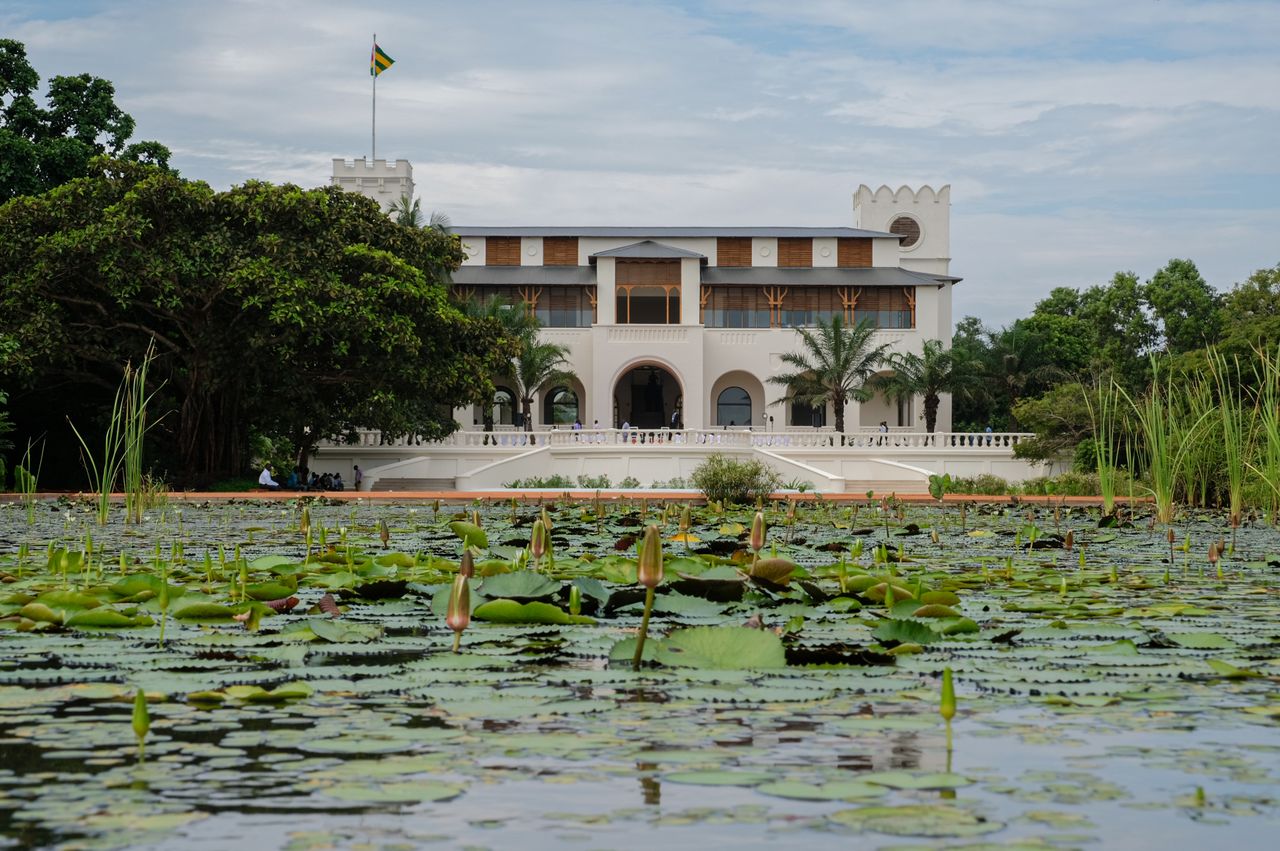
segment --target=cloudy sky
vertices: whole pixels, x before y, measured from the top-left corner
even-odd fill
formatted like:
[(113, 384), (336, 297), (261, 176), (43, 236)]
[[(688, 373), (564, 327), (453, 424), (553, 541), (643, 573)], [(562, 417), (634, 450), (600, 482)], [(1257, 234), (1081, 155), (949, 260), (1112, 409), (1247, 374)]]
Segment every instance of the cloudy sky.
[(973, 313), (994, 327), (1025, 314), (1052, 286), (1103, 283), (1118, 269), (1148, 277), (1171, 257), (1191, 257), (1214, 286), (1224, 289), (1280, 259), (1280, 6), (1276, 0), (1003, 0), (787, 0), (448, 2), (297, 0), (0, 0), (0, 34), (23, 41), (41, 77), (86, 72), (111, 79), (141, 138), (167, 143), (182, 174), (222, 188), (252, 178), (316, 185), (326, 182), (333, 158), (369, 155), (371, 34), (396, 61), (378, 84), (378, 156), (411, 159), (424, 208), (447, 212), (455, 224), (852, 225), (851, 194), (858, 184), (952, 184), (952, 272), (965, 278), (957, 291), (956, 317)]

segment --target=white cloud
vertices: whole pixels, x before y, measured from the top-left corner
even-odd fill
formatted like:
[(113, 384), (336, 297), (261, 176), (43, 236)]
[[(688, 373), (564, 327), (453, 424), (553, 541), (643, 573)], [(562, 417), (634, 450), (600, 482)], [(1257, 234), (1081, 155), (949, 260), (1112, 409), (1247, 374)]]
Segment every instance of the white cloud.
[(182, 172), (222, 187), (254, 177), (314, 186), (327, 182), (330, 158), (365, 155), (369, 145), (369, 34), (398, 61), (378, 82), (378, 155), (411, 159), (425, 208), (446, 210), (457, 223), (850, 224), (850, 193), (859, 184), (952, 184), (954, 273), (963, 276), (956, 313), (979, 308), (1006, 322), (1054, 285), (1100, 282), (1122, 267), (1147, 275), (1173, 255), (1193, 257), (1213, 283), (1223, 287), (1274, 261), (1280, 173), (1273, 140), (1280, 136), (1280, 89), (1273, 52), (1280, 30), (1280, 4), (1259, 2), (935, 0), (886, 4), (828, 0), (667, 2), (415, 3), (393, 0), (362, 8), (331, 0), (196, 3), (120, 0), (98, 11), (53, 14), (42, 6), (0, 7), (0, 28), (25, 42), (42, 75), (90, 72), (115, 81), (119, 101), (138, 121), (137, 136), (169, 143)]

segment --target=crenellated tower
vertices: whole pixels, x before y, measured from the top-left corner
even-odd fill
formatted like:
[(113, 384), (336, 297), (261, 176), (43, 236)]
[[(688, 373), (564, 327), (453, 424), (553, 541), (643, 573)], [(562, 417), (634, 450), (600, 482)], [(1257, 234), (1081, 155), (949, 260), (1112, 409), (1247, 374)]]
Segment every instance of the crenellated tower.
[(384, 213), (403, 196), (412, 198), (414, 194), (412, 167), (408, 160), (399, 159), (391, 163), (384, 159), (375, 159), (370, 163), (364, 157), (350, 161), (339, 158), (333, 159), (333, 172), (331, 183), (347, 191), (358, 193), (377, 201)]
[(865, 229), (901, 234), (899, 265), (905, 269), (934, 274), (949, 274), (950, 252), (949, 226), (950, 212), (950, 184), (935, 190), (927, 184), (916, 190), (904, 185), (894, 191), (884, 184), (875, 190), (864, 184), (859, 186), (853, 197), (854, 226)]

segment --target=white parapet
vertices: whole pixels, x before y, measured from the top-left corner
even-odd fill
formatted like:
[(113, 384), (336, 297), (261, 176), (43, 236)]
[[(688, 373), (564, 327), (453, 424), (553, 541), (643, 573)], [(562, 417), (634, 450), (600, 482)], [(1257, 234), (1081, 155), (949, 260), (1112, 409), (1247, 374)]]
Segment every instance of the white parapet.
[(389, 210), (402, 196), (412, 198), (415, 190), (411, 164), (408, 160), (398, 159), (392, 162), (384, 159), (376, 159), (371, 162), (363, 158), (352, 160), (334, 158), (331, 183), (348, 191), (355, 192), (377, 201), (384, 212)]

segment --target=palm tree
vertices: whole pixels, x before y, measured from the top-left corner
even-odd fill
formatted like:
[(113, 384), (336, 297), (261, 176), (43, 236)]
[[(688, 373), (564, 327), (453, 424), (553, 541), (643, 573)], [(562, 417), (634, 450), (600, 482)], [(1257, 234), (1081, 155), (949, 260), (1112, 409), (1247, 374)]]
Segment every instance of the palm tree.
[[(517, 305), (499, 296), (491, 296), (485, 299), (469, 298), (461, 303), (462, 312), (470, 318), (494, 323), (500, 328), (505, 336), (519, 342), (521, 350), (524, 346), (524, 337), (531, 333), (535, 335), (539, 327), (536, 317), (522, 305)], [(493, 386), (501, 376), (495, 373), (487, 375), (483, 388), (477, 388), (478, 396), (472, 401), (481, 406), (483, 413), (484, 431), (493, 431), (492, 407), (495, 401), (492, 396)]]
[(533, 431), (532, 402), (534, 393), (541, 387), (550, 382), (566, 381), (577, 379), (573, 372), (566, 368), (568, 347), (558, 344), (539, 341), (537, 328), (521, 333), (519, 349), (513, 360), (511, 377), (520, 400), (525, 431)]
[(835, 429), (843, 434), (845, 407), (850, 400), (865, 402), (872, 396), (866, 385), (878, 366), (884, 361), (889, 343), (873, 346), (872, 339), (877, 327), (869, 320), (864, 320), (851, 327), (845, 326), (842, 316), (836, 314), (827, 323), (820, 322), (814, 329), (797, 328), (803, 348), (801, 352), (785, 353), (780, 359), (795, 370), (771, 377), (768, 381), (787, 387), (789, 393), (782, 401), (799, 401), (814, 405), (833, 404), (835, 411)]
[(892, 375), (878, 378), (873, 384), (883, 389), (890, 399), (903, 400), (918, 395), (923, 397), (926, 431), (932, 433), (935, 429), (941, 393), (948, 393), (970, 399), (977, 390), (976, 381), (981, 371), (980, 365), (961, 352), (944, 348), (941, 340), (925, 340), (920, 356), (912, 352), (890, 354), (885, 362), (893, 371)]
[(423, 220), (423, 214), (421, 210), (421, 202), (417, 199), (411, 199), (406, 195), (402, 195), (397, 201), (393, 202), (387, 213), (392, 217), (396, 223), (406, 227), (421, 227)]

